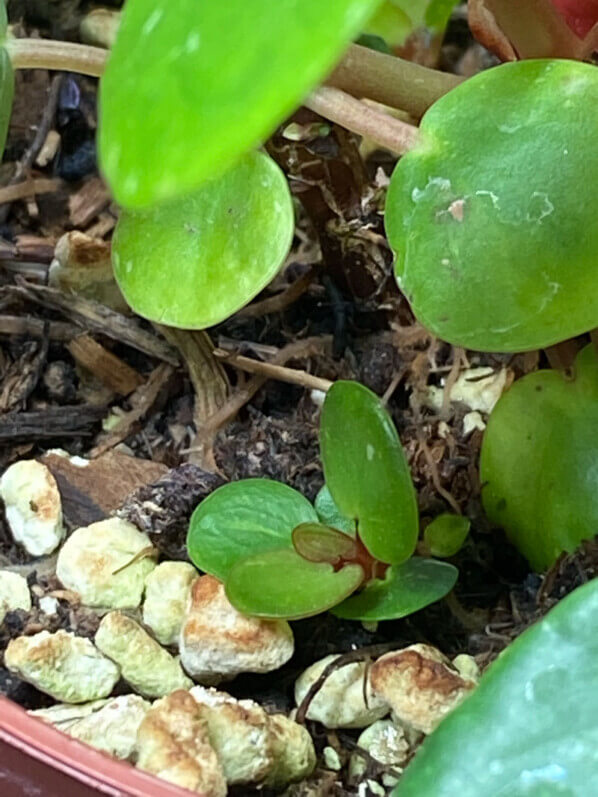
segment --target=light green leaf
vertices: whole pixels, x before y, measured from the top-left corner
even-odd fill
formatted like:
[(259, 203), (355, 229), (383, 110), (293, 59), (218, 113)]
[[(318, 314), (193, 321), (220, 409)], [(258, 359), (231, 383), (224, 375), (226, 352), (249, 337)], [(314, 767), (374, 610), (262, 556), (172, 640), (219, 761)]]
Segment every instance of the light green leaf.
[(425, 558), (413, 557), (400, 565), (395, 565), (389, 568), (384, 579), (380, 579), (370, 582), (359, 594), (349, 598), (332, 612), (340, 618), (366, 621), (378, 621), (396, 619), (407, 616), (442, 598), (453, 588), (459, 574), (455, 567), (447, 563)]
[(304, 523), (293, 529), (292, 538), (294, 549), (301, 557), (308, 561), (320, 563), (324, 562), (336, 565), (341, 559), (354, 559), (358, 554), (357, 544), (354, 538), (338, 530), (320, 523)]
[(542, 620), (526, 631), (503, 652), (482, 678), (480, 684), (467, 700), (443, 721), (437, 730), (429, 737), (406, 770), (393, 794), (397, 797), (482, 797), (587, 797), (598, 793), (598, 667), (598, 639), (595, 628), (595, 619), (598, 613), (598, 580), (593, 580), (564, 599)]
[(0, 158), (4, 150), (12, 109), (13, 98), (14, 94), (14, 73), (8, 52), (2, 47), (0, 47)]
[(444, 31), (454, 8), (461, 0), (429, 0), (425, 14), (425, 23), (431, 29), (440, 32)]
[(380, 561), (395, 564), (407, 559), (415, 548), (418, 532), (418, 512), (415, 492), (406, 458), (392, 420), (375, 394), (356, 382), (338, 381), (328, 390), (322, 411), (320, 435), (321, 453), (326, 483), (339, 510), (343, 515), (358, 520), (358, 532), (369, 552)]
[(120, 28), (100, 89), (100, 124), (99, 147), (101, 164), (118, 202), (127, 207), (142, 207), (194, 190), (207, 180), (223, 174), (243, 153), (259, 144), (297, 107), (309, 90), (327, 75), (351, 39), (358, 34), (380, 0), (276, 0), (228, 0), (221, 2), (127, 0)]
[(469, 519), (463, 516), (446, 513), (438, 516), (427, 526), (424, 532), (424, 543), (431, 556), (442, 557), (450, 557), (455, 555), (462, 547), (468, 535), (471, 523)]
[(233, 565), (239, 560), (255, 554), (285, 548), (292, 550), (292, 529), (302, 523), (318, 521), (314, 507), (302, 495), (285, 484), (265, 479), (248, 479), (227, 484), (219, 488), (198, 505), (191, 518), (187, 542), (189, 556), (196, 566), (224, 581)]
[(334, 528), (336, 528), (355, 537), (356, 527), (355, 520), (342, 515), (334, 501), (327, 486), (325, 484), (317, 494), (314, 504), (316, 511), (321, 522)]
[(575, 380), (568, 380), (558, 371), (543, 370), (527, 375), (515, 383), (500, 399), (491, 415), (483, 440), (480, 467), (483, 503), (487, 514), (495, 524), (504, 528), (511, 540), (539, 572), (548, 568), (563, 551), (573, 551), (583, 539), (592, 539), (598, 532), (598, 360), (594, 346), (589, 345), (577, 356)]
[(421, 121), (422, 143), (401, 159), (392, 176), (386, 203), (385, 222), (390, 243), (396, 254), (396, 278), (420, 322), (442, 339), (456, 345), (483, 351), (520, 351), (545, 347), (598, 326), (598, 227), (595, 223), (593, 186), (598, 183), (598, 159), (587, 154), (595, 151), (595, 128), (598, 121), (598, 71), (593, 65), (571, 61), (527, 60), (502, 65), (475, 75), (435, 103)]
[(238, 562), (231, 570), (226, 581), (226, 593), (232, 604), (244, 614), (269, 618), (300, 619), (318, 614), (338, 604), (359, 586), (364, 576), (362, 568), (356, 564), (347, 565), (336, 573), (330, 564), (309, 562), (292, 550), (279, 550), (258, 554)]
[(186, 328), (204, 328), (222, 321), (247, 303), (271, 281), (283, 263), (292, 241), (294, 226), (292, 202), (286, 179), (276, 164), (262, 152), (245, 155), (224, 177), (207, 183), (193, 194), (147, 210), (125, 211), (121, 214), (113, 240), (112, 257), (116, 279), (128, 303), (139, 315), (167, 325)]

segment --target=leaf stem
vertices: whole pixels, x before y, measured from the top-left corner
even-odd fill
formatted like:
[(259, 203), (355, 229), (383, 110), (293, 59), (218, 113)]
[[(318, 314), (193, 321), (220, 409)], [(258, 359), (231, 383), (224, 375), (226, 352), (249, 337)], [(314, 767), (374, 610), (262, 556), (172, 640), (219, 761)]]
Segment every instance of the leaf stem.
[(386, 105), (406, 111), (416, 118), (420, 118), (427, 109), (438, 99), (462, 82), (464, 78), (425, 67), (400, 58), (388, 55), (355, 44), (350, 46), (343, 59), (327, 79), (326, 83), (357, 97), (366, 97)]
[(64, 71), (69, 71), (94, 77), (99, 77), (103, 74), (108, 54), (106, 50), (98, 47), (67, 42), (42, 39), (20, 38), (11, 38), (6, 41), (5, 46), (9, 54), (14, 69), (35, 68)]
[(421, 138), (418, 128), (374, 109), (342, 90), (328, 86), (322, 86), (314, 91), (302, 104), (326, 118), (354, 132), (373, 140), (378, 144), (399, 154), (403, 154), (412, 149)]

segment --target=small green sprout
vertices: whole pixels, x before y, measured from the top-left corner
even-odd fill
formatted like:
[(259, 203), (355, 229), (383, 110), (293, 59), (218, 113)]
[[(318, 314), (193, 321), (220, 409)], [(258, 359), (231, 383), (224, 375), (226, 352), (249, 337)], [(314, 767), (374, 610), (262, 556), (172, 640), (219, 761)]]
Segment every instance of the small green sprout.
[(598, 505), (596, 431), (598, 427), (598, 357), (591, 343), (578, 354), (572, 380), (555, 370), (542, 370), (529, 374), (516, 382), (500, 399), (491, 415), (483, 441), (480, 465), (483, 504), (488, 517), (497, 525), (505, 529), (510, 539), (538, 572), (550, 567), (563, 551), (573, 552), (583, 540), (594, 538), (598, 529)]
[(222, 486), (201, 503), (192, 515), (187, 543), (191, 560), (201, 569), (223, 580), (231, 603), (246, 614), (272, 618), (298, 619), (332, 609), (337, 616), (360, 620), (384, 620), (406, 616), (443, 597), (454, 587), (458, 570), (450, 564), (413, 556), (417, 541), (419, 523), (416, 497), (405, 456), (393, 422), (376, 395), (358, 383), (341, 381), (331, 386), (324, 403), (321, 422), (320, 443), (326, 485), (319, 493), (314, 506), (298, 492), (281, 483), (263, 479), (249, 479)]

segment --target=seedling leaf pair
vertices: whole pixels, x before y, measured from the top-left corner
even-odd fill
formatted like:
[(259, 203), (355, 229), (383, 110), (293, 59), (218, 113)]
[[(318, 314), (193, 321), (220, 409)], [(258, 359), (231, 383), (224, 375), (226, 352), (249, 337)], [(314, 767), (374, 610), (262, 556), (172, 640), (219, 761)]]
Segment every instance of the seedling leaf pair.
[[(328, 392), (322, 413), (321, 448), (327, 486), (318, 494), (315, 510), (303, 496), (285, 485), (262, 479), (247, 480), (222, 486), (197, 507), (191, 520), (188, 541), (189, 554), (196, 565), (224, 581), (229, 599), (242, 612), (263, 617), (297, 619), (337, 606), (337, 614), (357, 619), (386, 619), (404, 616), (444, 596), (455, 584), (457, 572), (451, 565), (422, 559), (410, 559), (417, 541), (418, 517), (414, 491), (405, 457), (393, 423), (375, 394), (355, 382), (337, 382)], [(364, 591), (352, 598), (347, 597), (365, 583)]]

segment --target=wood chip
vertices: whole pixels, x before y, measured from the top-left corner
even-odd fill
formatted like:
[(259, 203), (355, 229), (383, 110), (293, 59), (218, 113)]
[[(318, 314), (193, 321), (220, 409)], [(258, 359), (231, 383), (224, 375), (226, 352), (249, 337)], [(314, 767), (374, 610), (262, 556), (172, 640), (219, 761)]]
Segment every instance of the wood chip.
[(85, 182), (80, 190), (70, 196), (69, 203), (69, 208), (70, 220), (73, 226), (78, 229), (85, 229), (101, 212), (107, 208), (110, 203), (110, 196), (107, 188), (103, 181), (100, 177), (92, 177)]
[(71, 437), (88, 436), (92, 434), (94, 425), (99, 422), (106, 413), (106, 408), (88, 405), (75, 405), (77, 406), (51, 407), (37, 411), (17, 413), (9, 413), (0, 417), (0, 442), (27, 441), (31, 440), (35, 442), (60, 437)]
[(104, 384), (109, 387), (116, 393), (126, 397), (144, 382), (144, 377), (137, 371), (131, 367), (88, 335), (79, 335), (67, 347), (76, 362), (88, 370)]
[(51, 340), (62, 342), (67, 342), (72, 340), (80, 331), (77, 326), (64, 322), (50, 321), (50, 322), (31, 316), (0, 315), (0, 335), (17, 336), (24, 336), (36, 338), (46, 337)]
[(132, 493), (162, 478), (168, 470), (164, 465), (113, 451), (109, 451), (96, 459), (88, 461), (88, 465), (50, 451), (40, 459), (50, 469), (56, 480), (61, 495), (63, 512), (66, 521), (73, 527), (85, 526), (103, 519), (122, 505), (126, 498)]
[(180, 361), (177, 354), (167, 343), (143, 328), (137, 320), (126, 317), (94, 301), (75, 295), (64, 295), (58, 290), (21, 281), (18, 286), (5, 289), (13, 295), (21, 296), (42, 306), (57, 310), (87, 330), (105, 335), (110, 338), (130, 346), (149, 355), (175, 365)]

